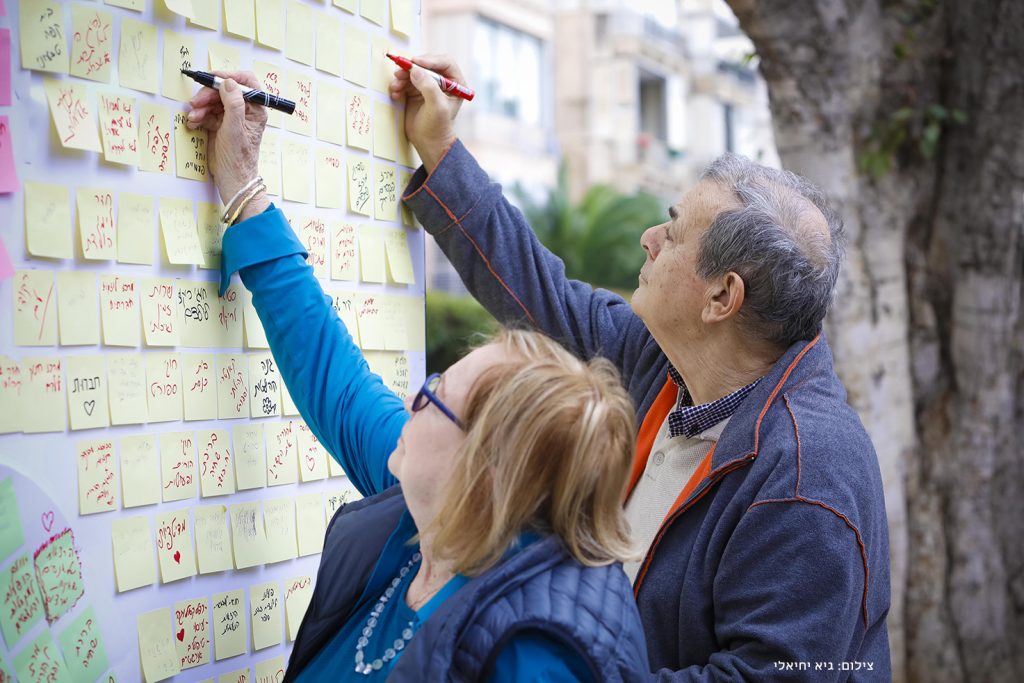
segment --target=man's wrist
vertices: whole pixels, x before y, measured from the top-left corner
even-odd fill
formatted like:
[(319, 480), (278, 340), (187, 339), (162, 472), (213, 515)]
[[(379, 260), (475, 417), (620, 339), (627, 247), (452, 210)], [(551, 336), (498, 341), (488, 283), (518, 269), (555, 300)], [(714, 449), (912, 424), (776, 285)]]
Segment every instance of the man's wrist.
[(455, 136), (452, 135), (436, 143), (434, 142), (417, 147), (417, 151), (428, 173), (434, 172), (433, 171), (456, 140)]

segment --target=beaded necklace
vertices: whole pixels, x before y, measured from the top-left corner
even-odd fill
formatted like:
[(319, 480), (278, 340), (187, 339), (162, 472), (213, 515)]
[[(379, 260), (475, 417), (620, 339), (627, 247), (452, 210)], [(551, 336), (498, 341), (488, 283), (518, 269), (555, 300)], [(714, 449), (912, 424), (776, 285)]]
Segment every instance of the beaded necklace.
[(385, 664), (395, 658), (412, 638), (414, 634), (412, 621), (403, 629), (401, 638), (394, 641), (391, 647), (387, 648), (383, 656), (375, 659), (371, 662), (366, 662), (364, 652), (367, 645), (380, 616), (389, 600), (393, 597), (398, 587), (414, 566), (421, 558), (421, 553), (417, 551), (394, 579), (382, 595), (373, 609), (357, 643), (355, 658), (355, 672), (364, 675), (368, 675), (383, 668)]

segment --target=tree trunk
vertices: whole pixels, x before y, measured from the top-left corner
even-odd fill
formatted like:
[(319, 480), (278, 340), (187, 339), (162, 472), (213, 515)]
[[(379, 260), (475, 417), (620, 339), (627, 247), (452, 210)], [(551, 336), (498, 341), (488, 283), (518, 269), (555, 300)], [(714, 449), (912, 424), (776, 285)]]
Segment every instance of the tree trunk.
[(817, 182), (844, 214), (850, 245), (837, 303), (826, 325), (839, 373), (876, 446), (883, 473), (890, 527), (892, 599), (889, 621), (894, 680), (928, 683), (1020, 681), (1024, 676), (1024, 542), (1024, 450), (1016, 446), (1024, 435), (1024, 276), (1024, 4), (1018, 0), (982, 1), (947, 0), (772, 2), (727, 0), (755, 45), (769, 90), (779, 152), (785, 166)]

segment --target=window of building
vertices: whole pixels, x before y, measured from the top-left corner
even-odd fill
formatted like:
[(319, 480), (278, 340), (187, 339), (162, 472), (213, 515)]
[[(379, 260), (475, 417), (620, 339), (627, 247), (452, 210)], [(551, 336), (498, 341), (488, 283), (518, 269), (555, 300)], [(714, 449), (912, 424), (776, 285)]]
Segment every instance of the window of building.
[(485, 110), (533, 125), (540, 125), (542, 108), (541, 59), (542, 44), (539, 39), (488, 19), (478, 18), (474, 41), (474, 52), (479, 70), (479, 81), (477, 87), (477, 98)]
[(641, 69), (639, 75), (640, 131), (658, 141), (667, 142), (667, 101), (666, 82), (664, 78), (660, 76)]

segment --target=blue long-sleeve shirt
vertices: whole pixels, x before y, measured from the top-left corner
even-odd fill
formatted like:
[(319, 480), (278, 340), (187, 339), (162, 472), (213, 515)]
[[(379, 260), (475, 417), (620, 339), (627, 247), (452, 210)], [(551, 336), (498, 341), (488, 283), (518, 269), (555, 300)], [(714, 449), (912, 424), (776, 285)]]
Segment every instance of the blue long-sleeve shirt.
[[(224, 234), (221, 279), (221, 295), (227, 288), (231, 274), (237, 271), (248, 289), (287, 389), (304, 420), (363, 496), (372, 496), (398, 483), (386, 466), (408, 416), (401, 401), (369, 367), (305, 261), (308, 255), (280, 210), (272, 206), (267, 211), (228, 229)], [(564, 643), (526, 631), (510, 640), (498, 655), (491, 681), (495, 683), (530, 680), (554, 683), (591, 680), (581, 656)], [(389, 549), (396, 552), (389, 543), (377, 566), (393, 564)]]

